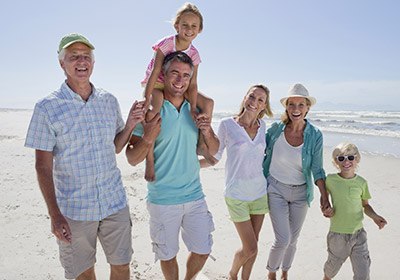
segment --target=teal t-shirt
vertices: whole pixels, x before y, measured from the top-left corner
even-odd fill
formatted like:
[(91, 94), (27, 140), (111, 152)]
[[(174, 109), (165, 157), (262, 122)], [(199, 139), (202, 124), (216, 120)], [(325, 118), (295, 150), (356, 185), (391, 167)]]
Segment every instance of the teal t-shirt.
[(363, 222), (363, 211), (362, 200), (367, 200), (371, 198), (366, 180), (360, 176), (356, 175), (354, 178), (348, 179), (343, 178), (337, 174), (329, 174), (326, 178), (326, 187), (332, 198), (332, 202), (334, 210), (334, 215), (330, 220), (330, 231), (338, 233), (352, 234), (363, 227), (362, 220)]
[[(154, 154), (155, 162), (155, 171), (156, 181), (148, 183), (148, 201), (155, 204), (168, 205), (180, 204), (200, 199), (204, 197), (199, 176), (200, 166), (196, 152), (198, 137), (198, 130), (191, 117), (190, 110), (190, 104), (185, 100), (179, 111), (169, 101), (165, 100), (161, 109), (160, 113), (162, 120), (161, 131), (155, 142)], [(143, 132), (142, 126), (137, 126), (134, 131), (134, 135), (141, 136)]]

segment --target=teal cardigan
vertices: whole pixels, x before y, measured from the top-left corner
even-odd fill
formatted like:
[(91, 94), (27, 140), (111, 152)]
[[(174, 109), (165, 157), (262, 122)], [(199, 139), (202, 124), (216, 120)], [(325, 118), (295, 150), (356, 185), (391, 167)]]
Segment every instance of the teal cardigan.
[[(319, 179), (325, 180), (326, 176), (323, 167), (323, 139), (321, 131), (306, 120), (306, 126), (303, 135), (304, 135), (302, 151), (302, 171), (306, 181), (307, 189), (307, 201), (309, 206), (314, 197), (313, 190), (314, 190), (312, 176), (313, 176), (315, 182)], [(277, 123), (273, 123), (271, 127), (267, 130), (266, 137), (266, 146), (263, 165), (263, 171), (266, 178), (269, 176), (269, 169), (272, 157), (273, 148), (276, 141), (285, 128), (285, 124), (281, 122)]]

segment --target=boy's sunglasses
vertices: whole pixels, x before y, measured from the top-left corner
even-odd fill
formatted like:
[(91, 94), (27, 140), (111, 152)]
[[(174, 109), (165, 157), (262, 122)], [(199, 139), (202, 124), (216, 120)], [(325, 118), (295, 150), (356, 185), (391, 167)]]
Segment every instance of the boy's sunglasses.
[(342, 162), (347, 159), (347, 160), (352, 161), (355, 159), (356, 155), (347, 155), (343, 156), (337, 156), (336, 159), (340, 162)]

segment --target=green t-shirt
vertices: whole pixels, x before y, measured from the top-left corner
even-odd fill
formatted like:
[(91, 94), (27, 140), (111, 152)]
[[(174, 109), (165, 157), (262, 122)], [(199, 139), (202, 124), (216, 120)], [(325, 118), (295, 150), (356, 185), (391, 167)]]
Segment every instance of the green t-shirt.
[(348, 179), (343, 178), (337, 174), (329, 174), (326, 178), (326, 187), (331, 196), (335, 214), (330, 220), (330, 231), (338, 233), (352, 234), (363, 227), (362, 220), (363, 222), (363, 211), (362, 200), (367, 200), (371, 198), (368, 188), (368, 185), (366, 180), (360, 176), (356, 175), (354, 178)]

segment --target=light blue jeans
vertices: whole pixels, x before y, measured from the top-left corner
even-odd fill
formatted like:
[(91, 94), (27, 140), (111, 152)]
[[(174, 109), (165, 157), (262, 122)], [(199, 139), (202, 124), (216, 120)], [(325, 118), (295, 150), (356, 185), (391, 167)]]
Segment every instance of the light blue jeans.
[(288, 185), (280, 182), (271, 176), (267, 177), (268, 185), (268, 194), (270, 213), (269, 212), (275, 236), (275, 240), (272, 246), (267, 263), (267, 269), (272, 272), (276, 272), (281, 266), (283, 271), (288, 271), (292, 264), (296, 250), (296, 244), (308, 210), (308, 206), (306, 198), (306, 184), (302, 185)]

